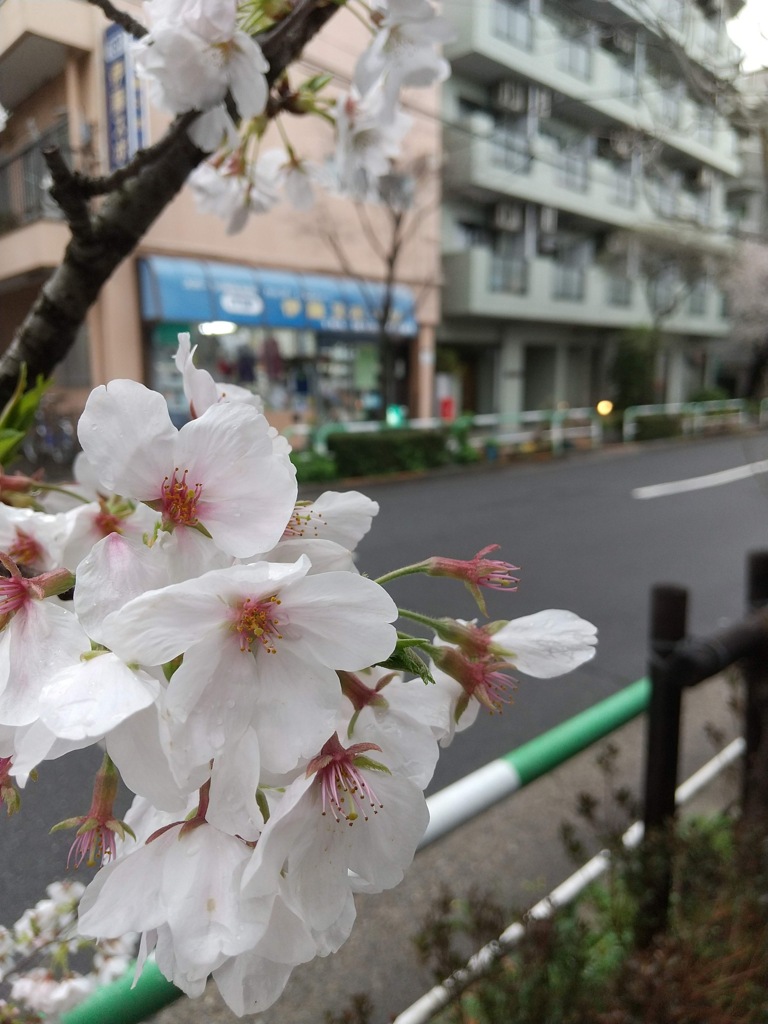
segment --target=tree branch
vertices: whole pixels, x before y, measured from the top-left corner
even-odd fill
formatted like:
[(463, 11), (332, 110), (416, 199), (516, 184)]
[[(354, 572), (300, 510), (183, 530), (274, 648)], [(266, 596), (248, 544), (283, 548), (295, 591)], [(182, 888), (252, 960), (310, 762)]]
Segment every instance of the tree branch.
[[(67, 247), (62, 262), (45, 284), (10, 346), (0, 358), (0, 408), (11, 397), (23, 362), (27, 367), (29, 381), (33, 381), (40, 375), (48, 377), (73, 345), (79, 329), (102, 287), (116, 268), (135, 248), (141, 238), (181, 189), (187, 177), (206, 155), (193, 144), (185, 132), (175, 132), (172, 126), (166, 145), (151, 164), (141, 167), (136, 175), (108, 196), (98, 214), (90, 217), (90, 232), (83, 231), (82, 210), (76, 213), (74, 200), (70, 212), (78, 226)], [(297, 0), (292, 12), (281, 22), (257, 38), (270, 65), (268, 79), (273, 83), (340, 7), (334, 0)], [(109, 0), (98, 0), (99, 7)]]
[(108, 19), (121, 27), (132, 36), (137, 39), (142, 38), (148, 31), (145, 26), (138, 22), (126, 12), (118, 9), (108, 0), (88, 0), (92, 5), (101, 9)]

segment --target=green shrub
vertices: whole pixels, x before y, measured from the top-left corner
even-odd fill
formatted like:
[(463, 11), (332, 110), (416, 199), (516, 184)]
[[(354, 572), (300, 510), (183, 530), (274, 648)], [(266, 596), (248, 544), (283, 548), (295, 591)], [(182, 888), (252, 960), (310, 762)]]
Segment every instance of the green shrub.
[(682, 420), (681, 416), (658, 414), (650, 416), (641, 417), (636, 420), (636, 426), (635, 441), (646, 441), (676, 436), (682, 434)]
[(732, 396), (722, 388), (718, 387), (702, 387), (692, 392), (688, 397), (688, 401), (694, 403), (713, 401), (722, 401), (729, 400)]
[(311, 450), (304, 451), (292, 451), (290, 457), (297, 471), (297, 483), (321, 482), (335, 480), (339, 475), (335, 461), (331, 456), (319, 454)]
[(420, 470), (438, 467), (451, 461), (446, 444), (446, 434), (442, 431), (421, 431), (405, 429), (390, 429), (371, 434), (333, 433), (327, 437), (327, 447), (334, 457), (340, 477), (353, 477), (412, 470)]

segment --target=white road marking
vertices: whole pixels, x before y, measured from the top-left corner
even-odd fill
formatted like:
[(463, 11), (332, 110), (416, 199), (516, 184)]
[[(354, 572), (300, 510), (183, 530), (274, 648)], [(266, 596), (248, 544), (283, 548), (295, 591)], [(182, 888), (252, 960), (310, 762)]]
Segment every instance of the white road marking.
[(764, 460), (727, 470), (696, 477), (633, 489), (631, 493), (632, 497), (638, 499), (647, 499), (665, 496), (723, 485), (761, 473), (768, 472), (768, 460)]

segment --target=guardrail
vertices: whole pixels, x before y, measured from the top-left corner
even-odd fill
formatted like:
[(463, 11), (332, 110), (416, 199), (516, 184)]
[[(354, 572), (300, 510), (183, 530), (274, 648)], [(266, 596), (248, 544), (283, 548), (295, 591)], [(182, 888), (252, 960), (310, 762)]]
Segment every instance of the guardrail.
[(747, 426), (749, 421), (747, 403), (745, 399), (729, 399), (690, 403), (674, 403), (630, 406), (623, 412), (622, 437), (625, 442), (633, 440), (637, 436), (638, 420), (645, 418), (661, 416), (680, 417), (682, 433), (700, 433), (714, 427), (735, 425), (742, 429)]
[[(587, 441), (590, 447), (599, 447), (603, 441), (603, 420), (593, 407), (569, 408), (564, 409), (530, 410), (512, 414), (481, 414), (474, 416), (461, 416), (454, 420), (446, 420), (435, 417), (404, 420), (398, 424), (399, 428), (422, 430), (446, 430), (456, 435), (465, 434), (469, 444), (478, 450), (513, 449), (533, 445), (551, 449), (556, 454), (561, 453), (568, 443), (580, 440)], [(327, 454), (327, 438), (334, 433), (373, 433), (395, 429), (393, 425), (378, 421), (339, 421), (316, 426), (300, 423), (287, 428), (284, 432), (288, 439), (301, 438), (320, 454)]]
[[(285, 429), (284, 434), (290, 439), (297, 438), (320, 454), (328, 454), (327, 438), (337, 432), (367, 434), (399, 428), (421, 430), (447, 430), (458, 436), (462, 433), (473, 448), (484, 451), (491, 458), (500, 451), (523, 450), (530, 445), (560, 455), (569, 443), (586, 442), (591, 449), (601, 446), (604, 438), (604, 419), (592, 406), (562, 409), (528, 410), (512, 414), (493, 413), (461, 416), (454, 420), (446, 420), (435, 417), (404, 419), (396, 425), (377, 420), (328, 422), (318, 426), (302, 423), (295, 424)], [(698, 434), (728, 426), (744, 429), (750, 422), (747, 402), (743, 398), (700, 402), (655, 404), (631, 406), (624, 411), (622, 419), (622, 441), (634, 441), (638, 432), (638, 421), (659, 416), (679, 417), (683, 434)], [(768, 422), (768, 398), (760, 403), (758, 425), (763, 428)]]

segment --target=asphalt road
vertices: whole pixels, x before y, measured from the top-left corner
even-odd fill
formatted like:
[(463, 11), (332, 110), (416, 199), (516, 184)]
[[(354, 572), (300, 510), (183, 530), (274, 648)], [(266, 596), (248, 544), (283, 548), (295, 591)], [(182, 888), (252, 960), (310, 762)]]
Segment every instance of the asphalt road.
[[(557, 462), (535, 463), (409, 483), (370, 485), (365, 491), (382, 506), (371, 532), (361, 545), (358, 565), (372, 577), (433, 554), (467, 558), (489, 543), (501, 544), (499, 556), (521, 567), (517, 593), (488, 593), (490, 619), (509, 618), (547, 608), (568, 608), (598, 625), (598, 654), (592, 662), (559, 680), (521, 679), (515, 703), (500, 716), (488, 716), (457, 738), (440, 760), (431, 790), (441, 787), (645, 675), (649, 590), (654, 583), (667, 582), (689, 587), (690, 633), (704, 636), (742, 617), (745, 607), (745, 569), (747, 552), (768, 547), (768, 474), (720, 486), (646, 500), (631, 497), (634, 488), (713, 473), (768, 457), (767, 434), (574, 455)], [(389, 590), (402, 607), (471, 619), (478, 611), (461, 583), (413, 575), (393, 583)]]
[[(691, 631), (702, 636), (740, 618), (744, 610), (744, 567), (748, 551), (768, 547), (768, 474), (716, 487), (642, 501), (632, 497), (633, 488), (718, 472), (768, 457), (768, 436), (763, 435), (568, 455), (558, 462), (525, 464), (365, 486), (365, 491), (381, 504), (381, 512), (360, 548), (359, 567), (371, 577), (437, 553), (466, 559), (491, 542), (501, 545), (499, 556), (521, 567), (518, 593), (488, 593), (490, 618), (510, 618), (550, 607), (568, 608), (598, 624), (600, 641), (595, 660), (561, 680), (521, 680), (515, 704), (499, 716), (487, 716), (457, 738), (441, 759), (432, 789), (437, 789), (644, 675), (649, 587), (656, 582), (675, 582), (691, 589)], [(26, 788), (22, 813), (11, 819), (0, 818), (0, 849), (5, 867), (0, 877), (0, 923), (9, 924), (42, 894), (47, 881), (63, 876), (71, 834), (46, 835), (49, 825), (79, 812), (99, 760), (98, 752), (91, 751), (42, 766), (39, 782)], [(430, 613), (472, 618), (477, 612), (466, 589), (452, 581), (413, 576), (392, 583), (391, 592), (400, 605)]]

